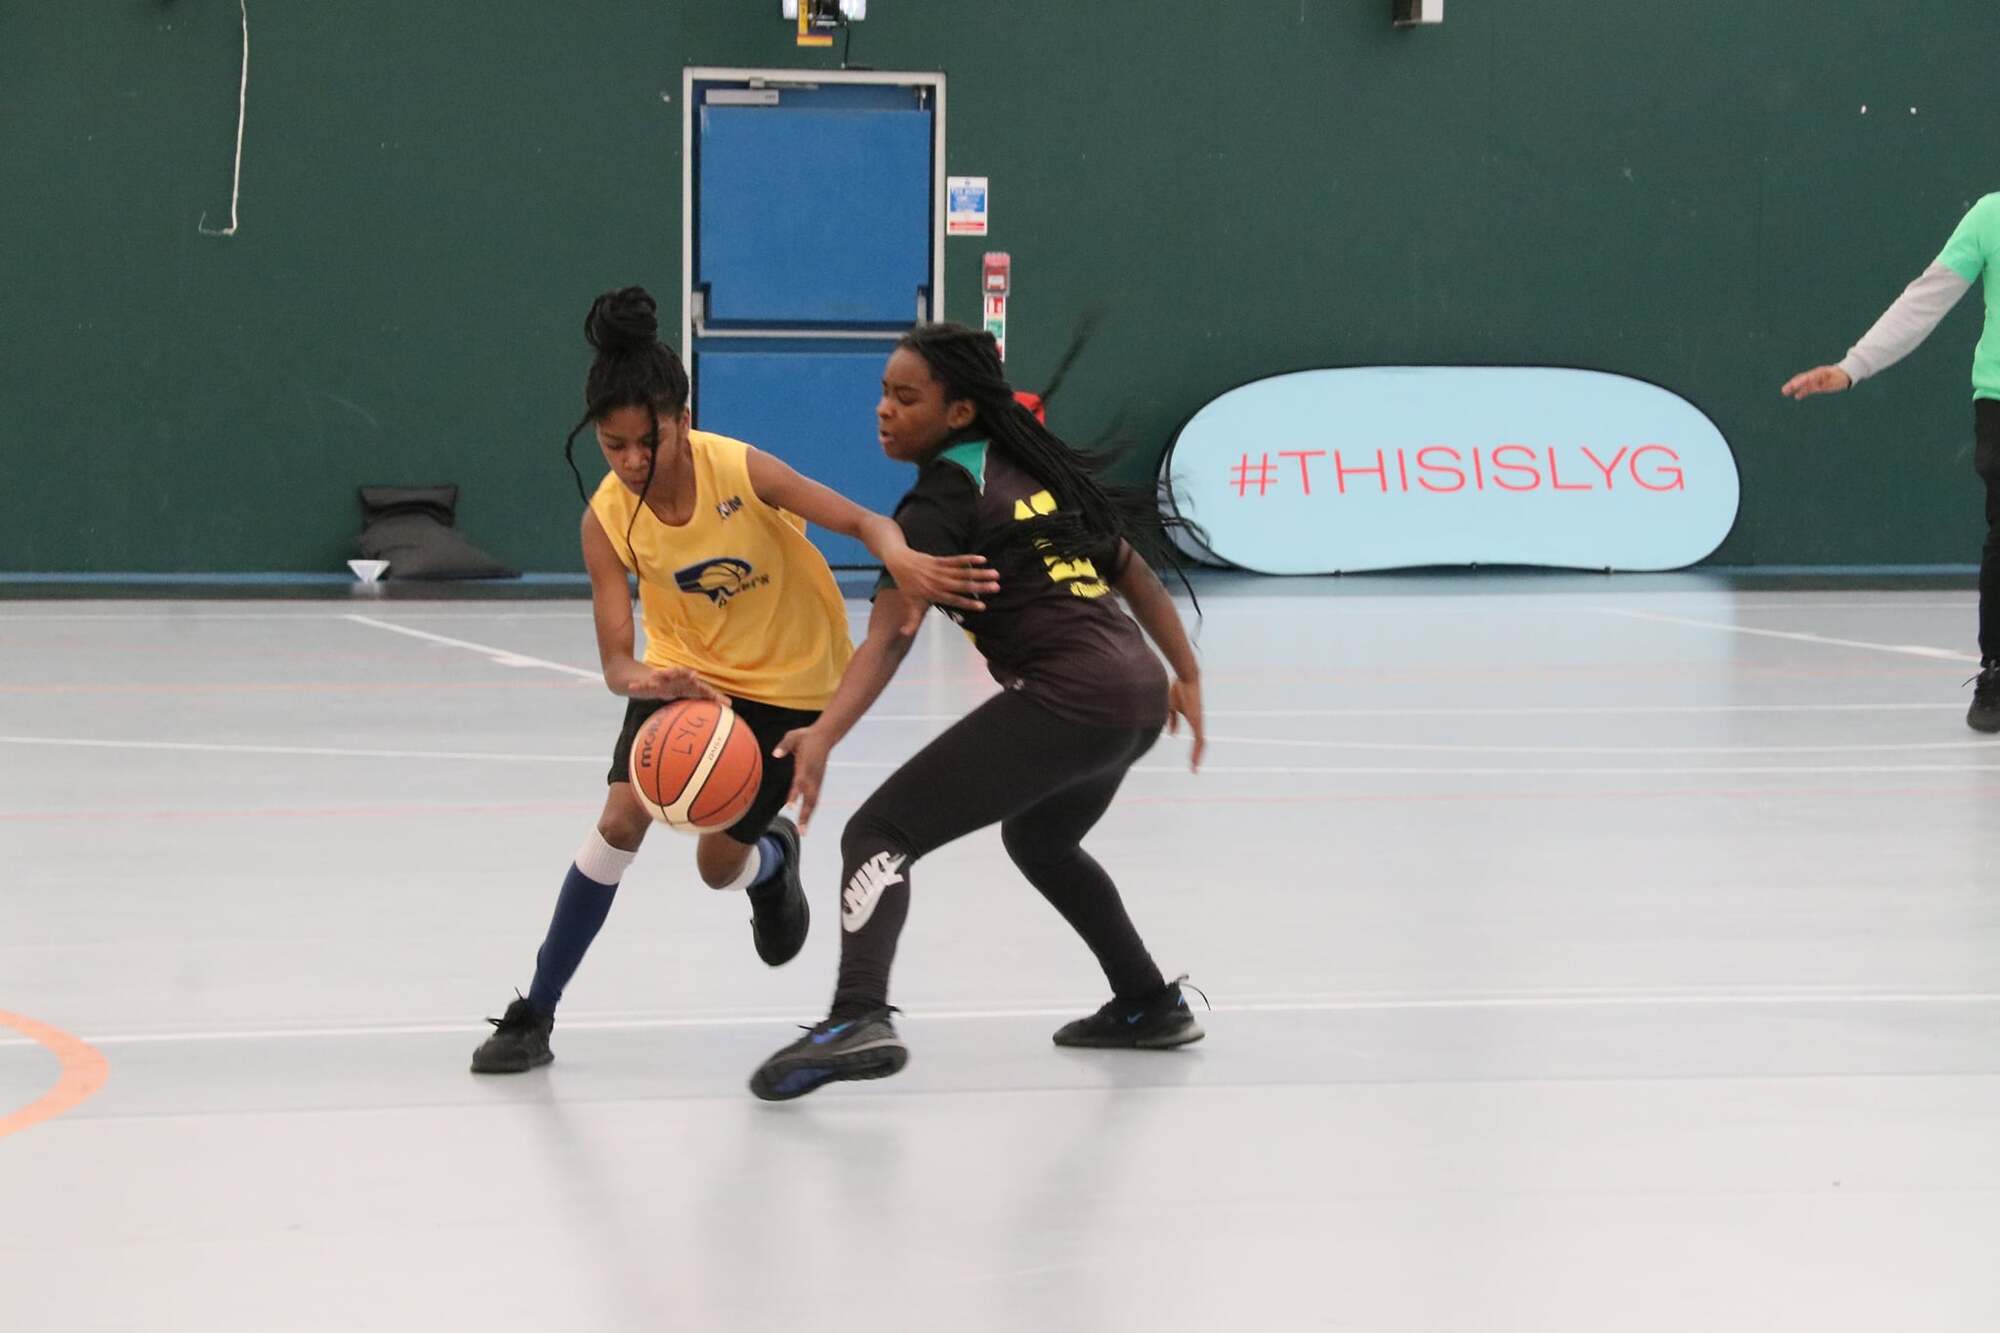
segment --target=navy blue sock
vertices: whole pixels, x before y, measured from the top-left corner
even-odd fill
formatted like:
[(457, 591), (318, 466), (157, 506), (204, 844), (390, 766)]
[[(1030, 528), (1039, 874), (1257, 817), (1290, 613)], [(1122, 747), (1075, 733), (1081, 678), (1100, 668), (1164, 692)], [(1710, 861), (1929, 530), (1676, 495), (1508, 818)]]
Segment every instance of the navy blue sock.
[(785, 857), (783, 844), (774, 835), (764, 834), (752, 850), (758, 861), (758, 866), (748, 888), (755, 889), (766, 886), (775, 880), (784, 867)]
[(590, 878), (573, 864), (567, 873), (544, 941), (538, 953), (535, 975), (527, 998), (544, 1015), (553, 1016), (564, 990), (607, 917), (617, 890), (617, 884), (605, 885)]

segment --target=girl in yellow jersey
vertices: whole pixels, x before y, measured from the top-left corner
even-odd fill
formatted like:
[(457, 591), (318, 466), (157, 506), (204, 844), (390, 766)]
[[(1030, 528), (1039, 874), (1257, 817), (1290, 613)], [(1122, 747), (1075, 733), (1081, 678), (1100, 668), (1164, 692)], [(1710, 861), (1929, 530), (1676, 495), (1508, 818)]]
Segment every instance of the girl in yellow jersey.
[[(903, 588), (922, 588), (908, 629), (913, 633), (925, 600), (977, 611), (998, 581), (980, 557), (935, 557), (912, 552), (895, 522), (863, 509), (746, 443), (688, 428), (688, 378), (676, 354), (658, 341), (655, 301), (641, 288), (627, 288), (598, 297), (584, 325), (596, 355), (586, 383), (587, 414), (571, 436), (566, 458), (584, 425), (593, 425), (609, 471), (588, 502), (581, 533), (601, 662), (608, 689), (630, 701), (613, 753), (606, 805), (565, 878), (527, 996), (512, 1001), (472, 1060), (475, 1073), (512, 1073), (548, 1063), (556, 1004), (598, 931), (652, 821), (629, 784), (628, 755), (640, 724), (671, 698), (722, 697), (757, 737), (765, 753), (762, 785), (744, 818), (723, 833), (702, 835), (696, 846), (697, 871), (711, 888), (748, 891), (756, 952), (772, 967), (791, 960), (804, 944), (810, 918), (798, 871), (798, 830), (778, 813), (790, 791), (794, 764), (769, 753), (783, 736), (818, 719), (853, 653), (842, 599), (824, 558), (804, 534), (807, 520), (864, 542)], [(636, 576), (647, 638), (643, 658), (637, 657), (628, 574)]]

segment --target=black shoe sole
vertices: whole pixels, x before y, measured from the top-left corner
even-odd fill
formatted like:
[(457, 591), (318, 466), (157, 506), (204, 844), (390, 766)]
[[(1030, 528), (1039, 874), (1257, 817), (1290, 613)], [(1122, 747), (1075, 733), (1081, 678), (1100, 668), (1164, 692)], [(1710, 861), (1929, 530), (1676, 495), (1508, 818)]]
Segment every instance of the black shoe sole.
[(1119, 1037), (1103, 1038), (1089, 1037), (1064, 1038), (1059, 1034), (1053, 1038), (1055, 1045), (1069, 1048), (1159, 1050), (1173, 1049), (1202, 1040), (1206, 1034), (1198, 1024), (1191, 1021), (1186, 1027), (1169, 1032), (1131, 1038)]
[(524, 1062), (490, 1063), (482, 1064), (476, 1054), (471, 1065), (471, 1073), (487, 1075), (524, 1073), (552, 1062), (554, 1058), (552, 1050), (530, 1058)]
[[(873, 1049), (844, 1056), (801, 1058), (786, 1063), (761, 1067), (749, 1081), (749, 1090), (762, 1101), (785, 1101), (804, 1096), (831, 1082), (872, 1080), (889, 1077), (901, 1071), (908, 1062), (908, 1049), (899, 1046)], [(786, 1083), (793, 1075), (808, 1071), (818, 1073), (821, 1077), (792, 1084)]]
[(2000, 713), (1982, 716), (1970, 715), (1966, 719), (1968, 727), (1984, 734), (2000, 733)]

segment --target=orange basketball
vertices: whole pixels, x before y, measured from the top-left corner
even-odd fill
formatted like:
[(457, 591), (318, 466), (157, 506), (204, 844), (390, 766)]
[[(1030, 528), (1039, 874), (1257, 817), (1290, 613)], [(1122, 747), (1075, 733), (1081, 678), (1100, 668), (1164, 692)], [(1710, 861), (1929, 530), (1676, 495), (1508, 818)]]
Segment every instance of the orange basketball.
[(742, 818), (755, 799), (762, 780), (761, 745), (751, 730), (730, 708), (703, 700), (674, 700), (647, 718), (637, 733), (630, 753), (629, 776), (644, 805), (654, 819), (683, 832), (705, 833), (725, 830)]

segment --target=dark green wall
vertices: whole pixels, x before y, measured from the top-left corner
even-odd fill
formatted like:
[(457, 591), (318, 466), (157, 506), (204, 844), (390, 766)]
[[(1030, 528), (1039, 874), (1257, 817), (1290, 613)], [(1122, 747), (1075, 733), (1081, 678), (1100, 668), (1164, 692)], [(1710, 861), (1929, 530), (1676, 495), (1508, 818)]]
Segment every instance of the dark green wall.
[[(1014, 253), (1013, 371), (1035, 386), (1084, 307), (1105, 301), (1113, 315), (1061, 403), (1059, 423), (1087, 437), (1124, 403), (1153, 445), (1217, 391), (1286, 368), (1352, 363), (1507, 362), (1590, 366), (1659, 381), (1702, 406), (1732, 440), (1744, 475), (1743, 515), (1718, 559), (1733, 563), (1963, 562), (1977, 549), (1967, 373), (1978, 317), (1970, 299), (1914, 360), (1848, 397), (1793, 406), (1775, 393), (1787, 373), (1835, 357), (1933, 255), (1966, 205), (2000, 184), (1999, 7), (1987, 0), (1890, 5), (1867, 0), (1458, 0), (1441, 30), (1392, 32), (1385, 0), (877, 0), (853, 42), (857, 63), (949, 72), (950, 170), (994, 178), (995, 235), (950, 243), (950, 314), (975, 319), (979, 252)], [(580, 401), (580, 314), (596, 290), (635, 280), (671, 295), (679, 276), (680, 70), (685, 63), (827, 67), (835, 57), (795, 50), (771, 0), (361, 1), (309, 5), (250, 0), (252, 62), (240, 234), (224, 240), (196, 233), (227, 215), (239, 61), (236, 0), (100, 0), (90, 5), (0, 4), (0, 570), (326, 570), (350, 554), (357, 483), (459, 480), (467, 532), (527, 569), (574, 569), (574, 498), (557, 452)]]

